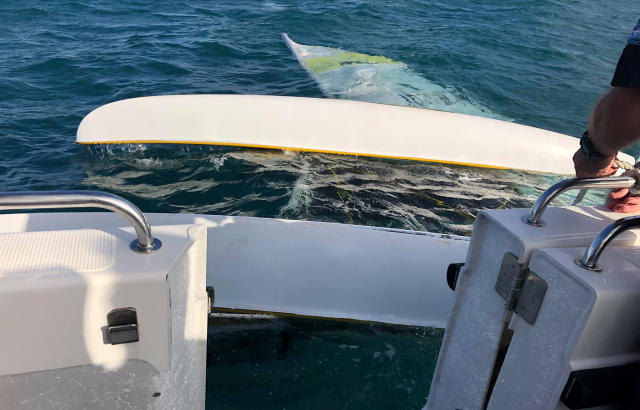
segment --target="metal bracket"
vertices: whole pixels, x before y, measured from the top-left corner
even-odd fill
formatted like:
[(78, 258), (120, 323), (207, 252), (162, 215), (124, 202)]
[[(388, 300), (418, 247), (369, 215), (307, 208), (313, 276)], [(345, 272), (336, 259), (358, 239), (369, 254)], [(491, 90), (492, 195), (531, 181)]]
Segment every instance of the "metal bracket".
[(531, 324), (535, 323), (540, 308), (547, 290), (547, 283), (536, 274), (528, 269), (526, 265), (519, 263), (517, 257), (511, 253), (505, 253), (495, 286), (495, 290), (506, 301), (505, 308), (514, 312)]

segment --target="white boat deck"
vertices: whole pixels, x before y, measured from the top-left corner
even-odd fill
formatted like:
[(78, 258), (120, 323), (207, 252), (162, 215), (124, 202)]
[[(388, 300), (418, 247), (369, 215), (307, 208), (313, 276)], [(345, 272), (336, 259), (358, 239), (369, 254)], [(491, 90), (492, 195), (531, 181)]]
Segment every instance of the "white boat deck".
[[(207, 284), (215, 287), (217, 307), (257, 311), (277, 312), (318, 317), (339, 318), (444, 328), (451, 312), (454, 293), (446, 286), (445, 273), (449, 262), (464, 262), (469, 238), (456, 236), (340, 224), (242, 217), (178, 214), (147, 214), (153, 228), (187, 224), (201, 224), (207, 226)], [(44, 213), (0, 215), (0, 232), (12, 232), (116, 228), (131, 231), (126, 220), (117, 215), (108, 213), (66, 213)]]

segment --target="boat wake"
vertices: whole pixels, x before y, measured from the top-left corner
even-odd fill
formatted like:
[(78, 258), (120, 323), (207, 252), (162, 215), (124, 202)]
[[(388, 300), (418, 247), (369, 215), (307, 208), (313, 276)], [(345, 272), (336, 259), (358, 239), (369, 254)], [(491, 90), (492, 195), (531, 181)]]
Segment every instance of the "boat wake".
[(435, 83), (421, 76), (405, 64), (383, 56), (370, 55), (321, 46), (304, 45), (293, 42), (286, 33), (281, 33), (282, 38), (299, 62), (317, 83), (327, 97), (348, 99), (369, 102), (427, 108), (506, 120), (509, 119), (493, 112), (488, 108), (470, 99), (448, 85)]
[[(253, 216), (346, 223), (452, 234), (469, 235), (477, 213), (484, 209), (530, 207), (545, 188), (558, 181), (563, 177), (528, 173), (519, 171), (485, 169), (397, 160), (343, 156), (326, 154), (205, 146), (149, 144), (137, 147), (131, 144), (86, 146), (91, 157), (83, 164), (87, 175), (82, 184), (90, 188), (107, 190), (132, 200), (146, 212), (178, 212)], [(604, 194), (590, 190), (582, 204), (602, 204)], [(558, 198), (557, 204), (571, 205), (576, 194), (569, 193)]]

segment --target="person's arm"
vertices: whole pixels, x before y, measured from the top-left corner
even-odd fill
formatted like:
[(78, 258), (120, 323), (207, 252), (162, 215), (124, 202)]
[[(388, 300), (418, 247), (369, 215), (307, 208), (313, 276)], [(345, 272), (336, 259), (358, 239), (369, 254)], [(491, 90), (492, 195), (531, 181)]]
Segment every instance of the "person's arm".
[(577, 177), (593, 177), (609, 175), (616, 171), (612, 163), (618, 151), (630, 145), (640, 137), (640, 88), (614, 87), (600, 98), (590, 117), (588, 132), (588, 138), (598, 152), (602, 155), (588, 157), (579, 149), (574, 156), (574, 163)]
[(640, 135), (640, 88), (632, 88), (614, 87), (599, 100), (589, 120), (589, 134), (591, 140), (599, 152), (607, 156), (615, 155), (618, 151), (631, 145)]
[[(630, 145), (640, 137), (640, 21), (638, 21), (631, 34), (620, 58), (611, 84), (613, 88), (601, 97), (590, 116), (588, 129), (581, 141), (581, 148), (574, 155), (573, 159), (577, 177), (599, 177), (613, 174), (616, 170), (613, 162), (618, 151)], [(607, 203), (608, 207), (617, 212), (628, 212), (640, 210), (640, 196), (630, 196), (628, 190), (624, 189), (612, 192)]]

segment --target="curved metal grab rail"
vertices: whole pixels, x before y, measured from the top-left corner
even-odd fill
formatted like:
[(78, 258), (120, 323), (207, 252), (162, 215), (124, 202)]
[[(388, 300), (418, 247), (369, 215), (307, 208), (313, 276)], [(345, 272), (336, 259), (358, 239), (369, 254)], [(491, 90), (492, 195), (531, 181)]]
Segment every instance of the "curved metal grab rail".
[(0, 193), (0, 210), (37, 209), (78, 208), (93, 207), (107, 209), (115, 212), (121, 215), (129, 221), (135, 230), (137, 237), (130, 245), (131, 249), (140, 253), (148, 253), (158, 250), (162, 245), (161, 241), (153, 237), (149, 222), (141, 211), (129, 201), (119, 196), (103, 192), (85, 190), (87, 191), (48, 191)]
[(598, 272), (602, 270), (602, 267), (597, 264), (597, 262), (602, 252), (613, 239), (620, 234), (630, 229), (636, 228), (640, 228), (640, 216), (634, 216), (622, 218), (609, 225), (598, 234), (587, 248), (582, 258), (578, 258), (574, 261), (577, 265), (585, 269)]
[(532, 226), (537, 227), (545, 226), (541, 219), (542, 215), (552, 200), (561, 194), (569, 190), (576, 189), (598, 188), (599, 189), (624, 188), (630, 188), (636, 184), (635, 178), (628, 176), (613, 176), (615, 177), (591, 178), (574, 178), (561, 181), (548, 188), (538, 199), (531, 209), (529, 215), (523, 216), (522, 221)]

